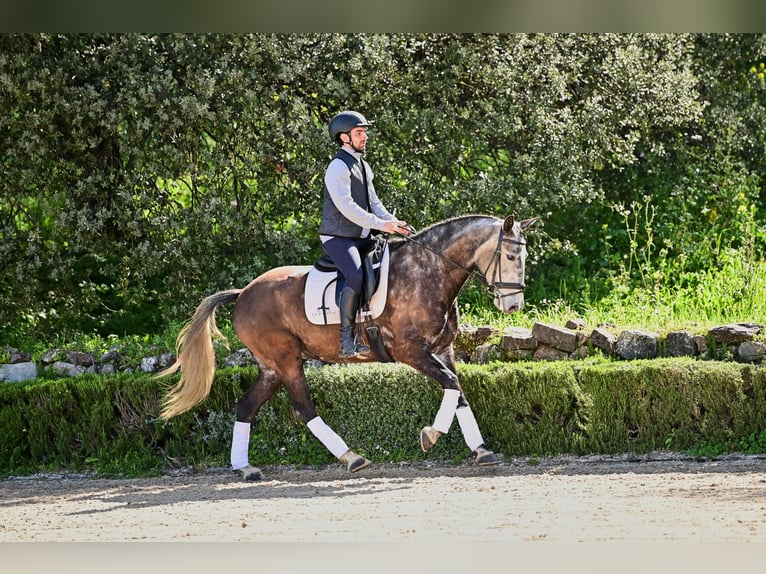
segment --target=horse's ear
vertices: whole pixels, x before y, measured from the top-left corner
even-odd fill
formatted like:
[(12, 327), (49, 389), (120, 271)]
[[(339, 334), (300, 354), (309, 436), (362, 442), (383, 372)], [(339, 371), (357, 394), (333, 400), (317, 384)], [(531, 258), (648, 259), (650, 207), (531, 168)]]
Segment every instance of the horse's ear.
[(504, 233), (508, 234), (512, 233), (515, 220), (514, 216), (512, 215), (506, 217), (504, 221), (503, 227)]
[(522, 231), (525, 230), (530, 227), (539, 220), (539, 217), (535, 217), (529, 219), (523, 220), (519, 222), (521, 227)]

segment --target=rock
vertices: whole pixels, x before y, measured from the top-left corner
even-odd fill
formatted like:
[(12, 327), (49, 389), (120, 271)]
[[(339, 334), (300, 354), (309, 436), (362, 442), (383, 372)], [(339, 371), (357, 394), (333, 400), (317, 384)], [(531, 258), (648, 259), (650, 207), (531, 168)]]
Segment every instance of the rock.
[(533, 350), (537, 348), (538, 342), (536, 338), (532, 335), (532, 330), (520, 327), (510, 327), (504, 330), (500, 343), (500, 348), (506, 351), (525, 350)]
[(694, 342), (696, 350), (696, 355), (704, 355), (708, 350), (708, 342), (705, 336), (697, 335), (693, 335), (692, 338)]
[(534, 355), (533, 350), (520, 349), (518, 350), (511, 350), (505, 351), (505, 361), (516, 361), (529, 360), (533, 359)]
[(459, 324), (456, 338), (453, 345), (457, 358), (462, 358), (466, 361), (470, 361), (470, 356), (477, 346), (486, 343), (489, 337), (486, 327), (478, 328), (468, 324)]
[(118, 347), (112, 347), (100, 357), (99, 362), (103, 364), (108, 363), (112, 364), (117, 368), (120, 364), (122, 360), (122, 356), (119, 351)]
[(565, 325), (566, 328), (577, 331), (578, 330), (583, 330), (585, 327), (585, 320), (578, 318), (576, 319), (569, 319)]
[(589, 357), (589, 347), (586, 345), (582, 345), (577, 348), (569, 357), (571, 359), (583, 359)]
[(757, 341), (745, 341), (740, 344), (737, 351), (738, 356), (741, 361), (749, 363), (753, 363), (760, 362), (766, 354), (766, 346), (763, 342)]
[(5, 347), (0, 350), (0, 355), (8, 355), (8, 364), (14, 364), (30, 362), (31, 360), (31, 354), (29, 353), (21, 352), (17, 349), (12, 347)]
[(63, 361), (55, 361), (51, 368), (57, 376), (64, 377), (74, 377), (82, 374), (86, 372), (86, 367)]
[(610, 356), (614, 354), (617, 341), (617, 336), (602, 327), (598, 327), (591, 332), (590, 339), (591, 343), (602, 351), (605, 355)]
[(152, 373), (158, 370), (160, 361), (159, 362), (159, 357), (152, 356), (150, 357), (146, 357), (141, 360), (140, 367), (141, 371), (148, 373)]
[(90, 354), (82, 352), (76, 351), (66, 351), (66, 362), (79, 366), (87, 367), (94, 364), (94, 357)]
[(469, 346), (474, 347), (487, 343), (489, 339), (496, 335), (498, 331), (488, 326), (474, 327), (470, 325), (460, 325), (458, 329), (458, 334), (455, 342), (458, 347), (464, 348)]
[(574, 352), (577, 347), (577, 333), (569, 329), (538, 322), (534, 324), (532, 331), (533, 336), (538, 342), (538, 344), (543, 344), (555, 348), (568, 354)]
[(107, 375), (112, 375), (116, 373), (117, 371), (116, 366), (110, 363), (107, 363), (102, 365), (99, 371), (100, 374)]
[(697, 352), (697, 348), (693, 336), (687, 331), (676, 331), (667, 334), (665, 342), (668, 356), (672, 357), (689, 356), (694, 356)]
[(502, 354), (497, 346), (493, 344), (478, 345), (470, 356), (471, 362), (475, 364), (484, 364), (493, 361), (502, 359)]
[(62, 351), (58, 349), (52, 349), (45, 352), (42, 356), (41, 361), (44, 365), (51, 364), (59, 360), (64, 358)]
[(0, 381), (9, 382), (18, 382), (33, 379), (37, 377), (37, 365), (33, 362), (22, 362), (18, 363), (0, 365)]
[(248, 348), (242, 348), (227, 356), (224, 360), (224, 365), (227, 367), (242, 367), (253, 364), (253, 357)]
[(493, 328), (489, 326), (481, 326), (476, 328), (475, 332), (475, 336), (477, 340), (481, 340), (485, 341), (495, 335), (497, 331)]
[(635, 330), (626, 330), (621, 332), (617, 340), (616, 349), (617, 355), (624, 359), (630, 360), (639, 359), (649, 359), (657, 357), (657, 347), (659, 338), (659, 334), (654, 332)]
[(554, 347), (548, 345), (540, 344), (532, 357), (539, 361), (552, 361), (565, 360), (569, 358), (569, 353)]
[(747, 341), (752, 340), (754, 336), (761, 332), (764, 326), (753, 323), (737, 323), (719, 326), (710, 329), (709, 333), (717, 343), (725, 343), (738, 344)]
[(465, 363), (470, 363), (470, 354), (467, 350), (455, 348), (455, 358), (456, 362)]

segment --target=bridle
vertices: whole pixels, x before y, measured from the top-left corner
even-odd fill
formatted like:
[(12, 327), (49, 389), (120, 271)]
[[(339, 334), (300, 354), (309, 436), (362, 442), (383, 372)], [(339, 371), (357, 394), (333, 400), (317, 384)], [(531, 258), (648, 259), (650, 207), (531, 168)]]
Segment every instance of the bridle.
[[(407, 235), (398, 234), (406, 240), (416, 244), (454, 265), (480, 281), (486, 286), (490, 294), (499, 299), (525, 292), (525, 284), (514, 282), (506, 282), (499, 280), (495, 277), (502, 278), (502, 246), (504, 242), (517, 245), (526, 246), (526, 242), (509, 237), (505, 237), (503, 226), (501, 226), (499, 233), (497, 245), (495, 249), (493, 257), (483, 275), (475, 270), (468, 268), (449, 257), (439, 252)], [(493, 266), (492, 271), (492, 281), (488, 279), (490, 265)], [(513, 291), (506, 293), (499, 293), (500, 289), (507, 289)]]
[[(492, 295), (499, 299), (525, 292), (525, 284), (514, 282), (506, 282), (499, 280), (495, 281), (495, 277), (502, 278), (502, 244), (505, 242), (517, 245), (526, 246), (525, 242), (512, 238), (504, 236), (504, 230), (501, 226), (497, 244), (492, 261), (488, 266), (484, 274), (483, 281)], [(493, 264), (492, 277), (492, 283), (487, 280), (489, 265)], [(500, 293), (499, 289), (508, 290), (512, 290), (512, 292)]]

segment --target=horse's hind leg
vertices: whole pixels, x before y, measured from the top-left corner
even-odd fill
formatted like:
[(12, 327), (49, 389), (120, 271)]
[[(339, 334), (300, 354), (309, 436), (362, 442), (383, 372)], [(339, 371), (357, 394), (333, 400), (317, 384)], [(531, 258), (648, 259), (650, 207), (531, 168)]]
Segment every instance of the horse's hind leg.
[(240, 472), (244, 480), (255, 481), (263, 479), (261, 469), (250, 465), (248, 454), (251, 422), (261, 408), (276, 392), (282, 384), (282, 380), (272, 370), (259, 366), (259, 375), (257, 380), (237, 402), (236, 409), (236, 418), (233, 431), (231, 453), (231, 462), (233, 470)]
[(357, 472), (369, 466), (371, 461), (351, 451), (342, 438), (317, 415), (315, 406), (310, 396), (308, 385), (304, 375), (302, 363), (298, 361), (297, 366), (289, 375), (285, 372), (281, 373), (285, 382), (285, 387), (295, 409), (304, 421), (311, 432), (338, 460), (346, 465), (349, 472)]
[(453, 413), (457, 420), (467, 446), (475, 456), (475, 462), (480, 466), (492, 466), (500, 462), (496, 455), (486, 447), (475, 417), (470, 406), (461, 393), (455, 398), (455, 391), (445, 388), (443, 399), (433, 425), (425, 427), (421, 430), (420, 441), (423, 452), (430, 450), (442, 435), (449, 431)]

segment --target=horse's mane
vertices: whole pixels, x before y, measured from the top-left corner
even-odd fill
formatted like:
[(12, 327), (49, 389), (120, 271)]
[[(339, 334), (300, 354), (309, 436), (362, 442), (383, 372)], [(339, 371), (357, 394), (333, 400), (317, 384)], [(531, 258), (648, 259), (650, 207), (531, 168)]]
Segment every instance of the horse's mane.
[[(447, 225), (457, 222), (462, 222), (466, 220), (485, 219), (498, 219), (494, 216), (485, 214), (464, 214), (434, 223), (426, 227), (409, 237), (414, 240), (421, 241), (427, 240), (436, 228), (440, 229)], [(389, 238), (389, 248), (393, 251), (407, 243), (407, 238), (401, 237)]]

